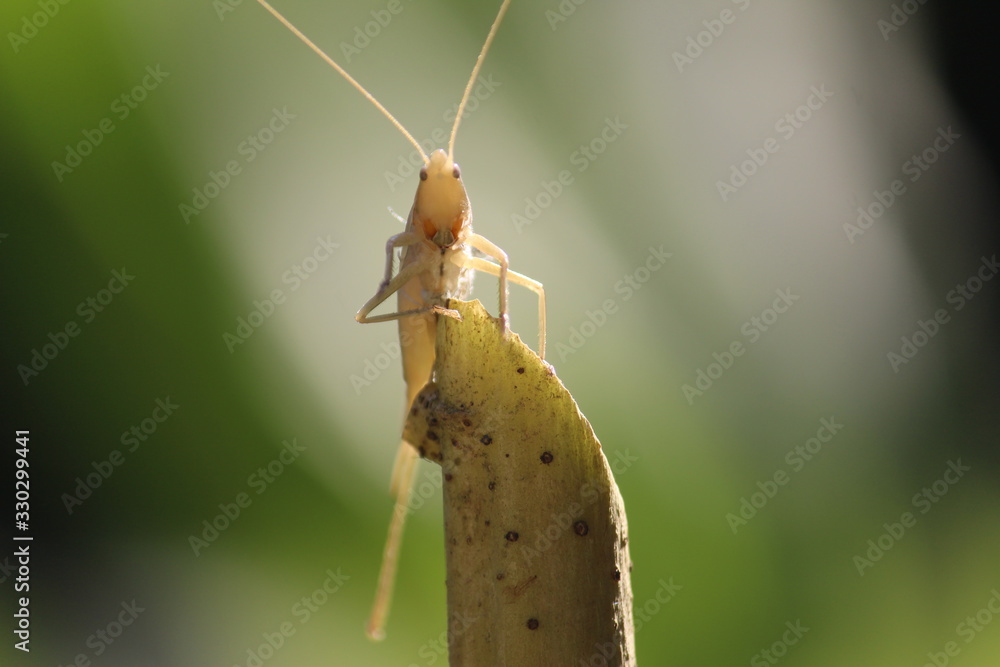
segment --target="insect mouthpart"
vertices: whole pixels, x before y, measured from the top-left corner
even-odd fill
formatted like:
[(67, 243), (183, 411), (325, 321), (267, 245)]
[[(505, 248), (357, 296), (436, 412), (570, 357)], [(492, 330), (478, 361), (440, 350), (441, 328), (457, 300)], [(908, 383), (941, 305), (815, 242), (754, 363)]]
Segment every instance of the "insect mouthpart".
[(435, 244), (441, 248), (449, 248), (455, 241), (455, 237), (451, 229), (447, 228), (444, 228), (437, 230), (432, 239)]
[(458, 212), (451, 220), (428, 216), (421, 216), (417, 221), (417, 229), (421, 230), (424, 237), (440, 248), (449, 248), (458, 241), (462, 235), (462, 230), (467, 228), (467, 218), (465, 212)]

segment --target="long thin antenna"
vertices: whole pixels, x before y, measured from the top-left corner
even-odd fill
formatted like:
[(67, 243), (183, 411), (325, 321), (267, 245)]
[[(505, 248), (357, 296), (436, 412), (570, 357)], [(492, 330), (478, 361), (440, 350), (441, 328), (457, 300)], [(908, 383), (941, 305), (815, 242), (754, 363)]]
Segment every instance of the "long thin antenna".
[(494, 38), (501, 22), (510, 4), (510, 0), (504, 0), (480, 52), (460, 102), (449, 140), (448, 153), (449, 159), (453, 161), (453, 150), (458, 128), (473, 86), (479, 74), (482, 64)]
[(346, 71), (275, 9), (265, 0), (258, 0), (258, 2), (286, 27), (339, 73), (386, 116), (399, 131), (414, 145), (421, 156), (425, 164), (429, 164), (429, 159), (420, 145), (398, 120), (371, 94)]

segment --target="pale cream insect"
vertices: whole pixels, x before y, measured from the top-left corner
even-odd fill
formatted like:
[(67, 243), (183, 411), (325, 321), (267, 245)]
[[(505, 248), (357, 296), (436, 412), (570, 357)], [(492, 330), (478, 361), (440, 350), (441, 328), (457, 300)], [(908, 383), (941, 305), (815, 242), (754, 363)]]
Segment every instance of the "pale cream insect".
[[(448, 298), (465, 299), (471, 290), (473, 269), (499, 277), (499, 320), (505, 334), (508, 330), (507, 280), (534, 290), (539, 300), (539, 356), (545, 357), (545, 302), (542, 284), (510, 269), (507, 254), (483, 236), (473, 233), (471, 208), (458, 166), (453, 159), (455, 138), (468, 99), (486, 54), (510, 3), (504, 0), (487, 36), (461, 99), (449, 139), (448, 152), (438, 149), (428, 156), (408, 131), (365, 89), (334, 61), (264, 0), (257, 1), (345, 78), (382, 112), (418, 150), (424, 162), (414, 201), (403, 232), (390, 237), (386, 244), (386, 261), (384, 277), (375, 295), (364, 304), (356, 316), (357, 322), (366, 323), (398, 320), (408, 410), (419, 392), (430, 379), (435, 356), (436, 316), (458, 317), (456, 312), (445, 307)], [(402, 532), (416, 467), (417, 451), (409, 442), (402, 441), (397, 454), (391, 484), (395, 505), (386, 543), (375, 602), (367, 628), (368, 636), (381, 639), (390, 602)], [(371, 311), (396, 292), (398, 312), (372, 316)], [(402, 248), (399, 271), (393, 276), (394, 250)], [(472, 255), (473, 248), (497, 262)]]

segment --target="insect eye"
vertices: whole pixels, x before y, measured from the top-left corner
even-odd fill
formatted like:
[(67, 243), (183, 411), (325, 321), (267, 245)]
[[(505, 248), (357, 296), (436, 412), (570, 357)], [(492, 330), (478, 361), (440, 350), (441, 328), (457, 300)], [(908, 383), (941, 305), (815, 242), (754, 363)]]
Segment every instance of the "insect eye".
[(453, 174), (454, 178), (459, 179), (461, 178), (461, 174), (459, 166), (455, 163), (453, 170)]
[(420, 171), (419, 176), (421, 181), (426, 181), (426, 180), (428, 176), (426, 167), (422, 167)]

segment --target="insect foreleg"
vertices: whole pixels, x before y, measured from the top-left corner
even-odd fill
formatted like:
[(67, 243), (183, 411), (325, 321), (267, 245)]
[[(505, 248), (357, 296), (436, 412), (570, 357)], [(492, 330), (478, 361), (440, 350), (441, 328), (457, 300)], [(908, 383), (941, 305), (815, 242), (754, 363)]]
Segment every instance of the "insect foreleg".
[(409, 246), (418, 243), (422, 240), (421, 236), (415, 232), (409, 231), (405, 231), (394, 235), (389, 238), (386, 243), (386, 263), (384, 277), (383, 281), (379, 287), (379, 291), (383, 290), (390, 282), (392, 274), (394, 251), (397, 248)]
[(509, 268), (509, 261), (507, 255), (503, 250), (481, 235), (473, 233), (468, 236), (466, 241), (468, 245), (497, 260), (499, 272), (495, 274), (499, 280), (499, 291), (500, 309), (499, 316), (504, 332), (509, 328), (507, 276)]
[[(501, 317), (506, 319), (506, 280), (530, 289), (538, 296), (539, 345), (538, 350), (540, 358), (545, 359), (546, 321), (546, 309), (544, 288), (541, 283), (531, 278), (507, 268), (505, 263), (497, 264), (482, 258), (470, 257), (455, 260), (460, 261), (462, 266), (483, 272), (498, 277), (501, 283), (500, 287), (501, 303)], [(499, 252), (506, 261), (506, 254), (492, 243), (478, 235), (473, 235)], [(470, 239), (467, 243), (491, 256), (495, 256), (483, 247), (473, 244)]]

